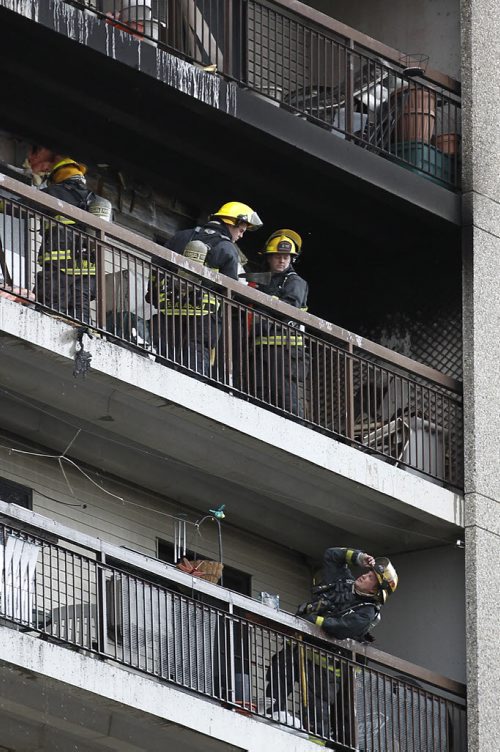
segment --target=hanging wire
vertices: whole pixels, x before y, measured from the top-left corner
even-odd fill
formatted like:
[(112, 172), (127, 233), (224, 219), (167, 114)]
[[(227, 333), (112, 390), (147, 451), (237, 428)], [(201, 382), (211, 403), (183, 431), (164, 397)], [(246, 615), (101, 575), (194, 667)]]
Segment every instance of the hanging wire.
[[(175, 520), (180, 520), (179, 515), (170, 514), (161, 510), (157, 510), (151, 507), (137, 503), (109, 491), (97, 482), (74, 461), (67, 457), (63, 453), (59, 455), (22, 450), (2, 444), (0, 444), (0, 448), (7, 450), (9, 454), (14, 453), (37, 457), (44, 459), (56, 459), (58, 463), (71, 495), (76, 498), (64, 468), (63, 464), (63, 460), (80, 472), (86, 479), (101, 491), (124, 504), (130, 505), (149, 512), (153, 512), (162, 516)], [(86, 509), (88, 505), (84, 503), (74, 504), (62, 501), (37, 490), (37, 494), (54, 502), (65, 506), (76, 507)], [(196, 526), (196, 522), (182, 518), (189, 525)], [(74, 443), (76, 435), (70, 443), (67, 448)]]

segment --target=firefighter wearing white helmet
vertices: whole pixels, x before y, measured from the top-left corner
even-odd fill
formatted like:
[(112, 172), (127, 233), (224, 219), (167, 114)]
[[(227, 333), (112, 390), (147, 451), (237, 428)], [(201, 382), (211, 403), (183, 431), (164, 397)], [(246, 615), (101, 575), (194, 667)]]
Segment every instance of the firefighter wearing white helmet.
[[(165, 275), (159, 270), (153, 272), (146, 299), (158, 308), (158, 315), (153, 318), (153, 337), (159, 354), (177, 362), (205, 375), (209, 374), (221, 328), (218, 299), (210, 291), (210, 283), (204, 283), (205, 290), (201, 292), (197, 287), (182, 287), (175, 278), (171, 280), (170, 289), (165, 285)], [(256, 212), (249, 205), (236, 201), (230, 201), (221, 206), (219, 210), (212, 214), (206, 224), (178, 232), (165, 245), (170, 249), (213, 270), (237, 280), (240, 254), (236, 243), (244, 234), (246, 230), (257, 230), (263, 225)], [(155, 264), (160, 267), (166, 264), (160, 259), (154, 259)]]
[[(38, 301), (84, 323), (91, 323), (90, 303), (96, 297), (96, 263), (94, 242), (88, 240), (81, 234), (89, 231), (86, 226), (60, 213), (55, 213), (53, 220), (45, 220), (42, 230), (42, 243), (39, 250), (38, 262), (42, 269), (38, 274), (34, 292)], [(43, 164), (47, 172), (47, 185), (41, 191), (76, 207), (98, 214), (102, 218), (111, 219), (111, 204), (88, 189), (85, 180), (86, 166), (70, 157), (58, 155), (43, 147), (33, 147), (27, 159), (35, 173), (40, 164), (40, 156), (43, 156)], [(106, 216), (102, 213), (105, 208)]]
[[(264, 316), (254, 318), (256, 393), (257, 397), (298, 417), (304, 417), (304, 384), (308, 369), (303, 331), (303, 327), (288, 318), (282, 323), (273, 322)], [(302, 240), (300, 235), (293, 230), (284, 228), (275, 231), (268, 238), (261, 253), (265, 259), (265, 264), (270, 274), (268, 280), (255, 283), (258, 289), (303, 311), (307, 310), (308, 285), (306, 281), (298, 275), (293, 266), (302, 251)]]

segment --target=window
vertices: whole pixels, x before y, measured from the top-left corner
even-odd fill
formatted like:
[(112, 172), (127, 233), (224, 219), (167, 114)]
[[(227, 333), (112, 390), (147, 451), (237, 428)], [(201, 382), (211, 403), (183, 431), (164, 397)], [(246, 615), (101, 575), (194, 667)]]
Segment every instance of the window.
[(0, 500), (8, 503), (12, 503), (28, 509), (32, 509), (32, 489), (26, 487), (11, 481), (1, 478), (0, 479)]
[[(252, 596), (251, 575), (224, 564), (223, 577), (223, 583), (224, 587), (247, 596)], [(158, 539), (158, 558), (163, 561), (170, 563), (174, 563), (174, 547), (172, 543), (164, 540)], [(201, 555), (188, 550), (185, 557), (189, 559), (201, 558)]]

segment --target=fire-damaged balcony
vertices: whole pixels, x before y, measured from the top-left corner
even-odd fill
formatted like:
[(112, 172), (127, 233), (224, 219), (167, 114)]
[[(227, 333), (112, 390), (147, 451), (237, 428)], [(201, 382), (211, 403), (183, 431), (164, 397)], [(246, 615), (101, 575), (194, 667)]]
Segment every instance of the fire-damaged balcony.
[[(466, 752), (464, 688), (461, 684), (360, 643), (330, 640), (304, 621), (156, 560), (84, 535), (34, 513), (0, 501), (0, 612), (2, 635), (2, 658), (0, 671), (11, 691), (1, 714), (12, 747), (30, 735), (18, 716), (21, 707), (33, 725), (38, 717), (30, 705), (34, 692), (21, 686), (28, 679), (32, 687), (42, 686), (43, 676), (30, 668), (30, 655), (41, 657), (45, 651), (70, 648), (82, 667), (79, 675), (67, 675), (46, 687), (43, 705), (53, 713), (65, 714), (65, 725), (60, 727), (93, 749), (92, 743), (116, 735), (115, 744), (123, 729), (98, 728), (99, 712), (89, 694), (84, 701), (88, 710), (84, 724), (72, 725), (70, 684), (88, 691), (94, 674), (105, 677), (101, 670), (119, 666), (132, 690), (141, 677), (149, 678), (152, 693), (158, 685), (179, 690), (177, 702), (157, 709), (156, 714), (167, 720), (192, 696), (223, 709), (226, 729), (242, 714), (254, 721), (258, 729), (282, 726), (297, 738), (321, 741), (336, 749), (369, 752)], [(63, 686), (67, 692), (64, 704), (56, 710), (52, 698), (59, 698)], [(175, 740), (175, 723), (164, 724), (167, 739)], [(219, 749), (214, 732), (205, 749)], [(183, 749), (203, 749), (185, 738)], [(136, 717), (132, 712), (127, 722), (133, 727)], [(56, 669), (47, 663), (48, 670), (54, 678)], [(100, 689), (105, 696), (110, 690), (102, 683)], [(3, 647), (11, 644), (10, 655)], [(154, 723), (149, 733), (156, 734)]]
[(300, 3), (243, 0), (224, 2), (215, 0), (166, 3), (122, 0), (82, 0), (71, 4), (90, 9), (114, 27), (155, 44), (203, 67), (210, 68), (240, 85), (265, 96), (268, 100), (363, 148), (381, 155), (450, 188), (458, 188), (460, 179), (460, 102), (458, 85), (446, 76), (426, 70), (426, 62), (419, 56), (405, 56)]
[[(128, 231), (55, 200), (2, 175), (3, 211), (0, 224), (2, 273), (1, 286), (4, 295), (92, 329), (109, 340), (156, 358), (160, 363), (276, 413), (408, 471), (450, 487), (462, 486), (462, 408), (460, 383), (450, 377), (341, 328), (272, 299), (236, 281), (230, 280)], [(36, 273), (41, 239), (48, 231), (64, 232), (67, 242), (96, 263), (96, 303), (75, 302), (71, 308), (61, 302), (60, 291)], [(161, 295), (192, 310), (204, 296), (211, 301), (212, 316), (191, 317), (193, 328), (185, 326), (181, 316), (176, 327), (168, 326), (168, 317), (157, 316)], [(51, 216), (63, 206), (65, 215), (86, 224), (87, 232), (67, 228)], [(280, 341), (292, 343), (297, 347), (285, 347), (281, 359), (276, 356), (279, 349), (262, 336), (271, 329)], [(211, 355), (211, 363), (203, 361), (193, 344), (203, 339)], [(152, 279), (160, 280), (155, 293), (150, 285)]]
[[(280, 178), (280, 200), (294, 202), (291, 187), (305, 168), (310, 189), (303, 203), (318, 213), (333, 206), (351, 228), (359, 215), (355, 203), (362, 202), (364, 224), (380, 226), (380, 233), (399, 233), (398, 213), (418, 210), (454, 225), (460, 222), (459, 198), (461, 121), (459, 86), (446, 76), (401, 59), (401, 54), (302, 4), (282, 2), (211, 2), (139, 3), (92, 0), (73, 2), (57, 0), (45, 7), (35, 3), (14, 4), (0, 0), (0, 10), (5, 16), (5, 58), (2, 64), (10, 101), (19, 89), (26, 93), (25, 99), (6, 109), (3, 120), (12, 132), (29, 133), (46, 144), (56, 137), (84, 154), (91, 149), (105, 163), (133, 163), (135, 171), (158, 173), (157, 180), (178, 182), (181, 174), (198, 177), (185, 188), (199, 197), (213, 180), (214, 169), (241, 192), (250, 190), (276, 198), (266, 179), (270, 163)], [(71, 127), (71, 144), (60, 122), (78, 110), (79, 116)], [(11, 43), (18, 33), (27, 41), (21, 54)], [(246, 167), (234, 174), (232, 155), (240, 155)], [(388, 204), (397, 208), (389, 223), (384, 220)], [(41, 47), (48, 53), (41, 59), (30, 52)], [(54, 112), (47, 111), (46, 101), (59, 103)], [(80, 72), (94, 69), (97, 76), (82, 76)], [(131, 155), (130, 144), (137, 142), (138, 150)], [(35, 115), (44, 112), (41, 122)]]

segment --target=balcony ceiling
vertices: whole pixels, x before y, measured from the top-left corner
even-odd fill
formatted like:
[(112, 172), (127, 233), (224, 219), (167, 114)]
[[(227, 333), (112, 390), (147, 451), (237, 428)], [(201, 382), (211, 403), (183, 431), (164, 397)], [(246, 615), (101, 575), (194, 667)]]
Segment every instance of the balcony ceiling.
[[(169, 401), (93, 370), (87, 378), (75, 380), (72, 375), (72, 361), (35, 348), (14, 337), (2, 335), (0, 339), (0, 408), (3, 430), (55, 451), (63, 451), (74, 436), (78, 426), (82, 430), (69, 452), (72, 458), (151, 490), (200, 512), (204, 512), (216, 503), (226, 503), (230, 523), (272, 540), (279, 534), (280, 543), (313, 557), (325, 546), (344, 541), (350, 545), (391, 553), (435, 546), (456, 539), (459, 527), (418, 509), (303, 459), (282, 447), (262, 442), (244, 430), (246, 402), (241, 402), (242, 430), (237, 430), (182, 406), (182, 399)], [(192, 377), (185, 377), (185, 387), (194, 393), (203, 386), (206, 400), (206, 388)], [(109, 345), (117, 364), (123, 351), (120, 347)], [(273, 430), (272, 416), (263, 410), (262, 420), (269, 420), (269, 432)], [(155, 377), (168, 379), (170, 369), (166, 368)], [(136, 355), (134, 368), (140, 368), (144, 358)], [(388, 466), (380, 460), (380, 473)], [(359, 452), (360, 463), (365, 461), (365, 455)], [(311, 442), (317, 434), (310, 430)]]

